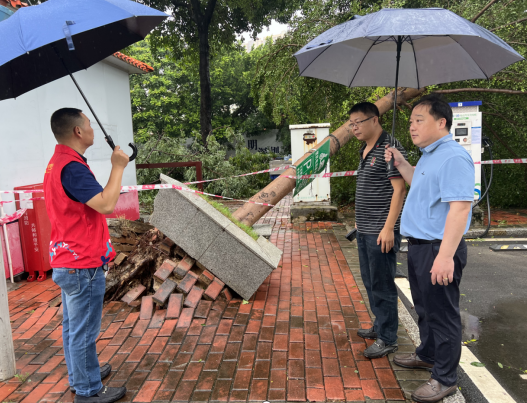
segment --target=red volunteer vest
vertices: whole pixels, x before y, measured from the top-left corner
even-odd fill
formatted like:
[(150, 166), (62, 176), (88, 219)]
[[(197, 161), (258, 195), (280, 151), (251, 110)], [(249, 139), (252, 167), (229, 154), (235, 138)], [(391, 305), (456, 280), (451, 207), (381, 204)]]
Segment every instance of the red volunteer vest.
[(108, 262), (116, 255), (111, 243), (105, 216), (99, 213), (85, 204), (71, 200), (64, 191), (61, 180), (62, 169), (70, 162), (78, 162), (90, 168), (76, 151), (65, 145), (56, 145), (55, 152), (46, 169), (44, 180), (44, 192), (46, 208), (51, 224), (51, 239), (49, 248), (50, 264), (52, 268), (67, 268), (82, 269), (99, 267)]

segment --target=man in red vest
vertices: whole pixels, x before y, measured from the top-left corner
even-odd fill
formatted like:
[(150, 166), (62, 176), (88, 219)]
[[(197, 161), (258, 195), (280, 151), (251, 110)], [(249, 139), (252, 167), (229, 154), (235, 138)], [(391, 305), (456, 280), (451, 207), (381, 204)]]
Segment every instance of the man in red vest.
[(105, 272), (108, 263), (115, 255), (104, 214), (112, 213), (119, 198), (123, 172), (129, 161), (128, 157), (117, 145), (111, 156), (112, 170), (107, 184), (104, 190), (96, 180), (88, 165), (84, 153), (94, 142), (94, 133), (89, 120), (79, 109), (64, 108), (54, 112), (51, 118), (51, 127), (58, 144), (45, 172), (44, 186), (46, 209), (51, 222), (50, 263), (53, 270), (53, 281), (61, 287), (63, 308), (63, 344), (69, 379), (70, 389), (76, 394), (75, 402), (111, 403), (123, 397), (127, 388), (103, 387), (101, 380), (110, 374), (110, 365), (99, 366), (96, 349), (96, 339), (100, 331), (105, 285)]

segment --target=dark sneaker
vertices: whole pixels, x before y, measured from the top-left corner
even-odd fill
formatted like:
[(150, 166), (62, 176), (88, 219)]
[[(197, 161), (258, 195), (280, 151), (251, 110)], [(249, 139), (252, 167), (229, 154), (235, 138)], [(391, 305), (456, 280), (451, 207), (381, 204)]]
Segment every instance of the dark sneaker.
[(394, 357), (394, 363), (401, 367), (413, 369), (420, 369), (431, 370), (434, 365), (426, 362), (420, 359), (416, 353), (409, 354), (399, 354)]
[[(110, 364), (105, 364), (101, 367), (100, 368), (101, 380), (102, 380), (106, 378), (110, 375), (112, 369)], [(76, 391), (74, 388), (70, 388), (70, 390), (72, 393), (76, 393)]]
[(384, 341), (378, 338), (372, 345), (365, 349), (363, 353), (365, 357), (371, 359), (384, 357), (388, 354), (396, 352), (398, 348), (398, 344), (386, 345)]
[(455, 394), (457, 390), (457, 384), (449, 387), (443, 385), (435, 379), (431, 378), (429, 380), (415, 390), (411, 395), (412, 399), (417, 402), (424, 403), (433, 403), (441, 401), (445, 397), (450, 396)]
[(126, 388), (124, 387), (114, 388), (116, 387), (108, 387), (104, 386), (94, 395), (89, 397), (85, 397), (76, 395), (74, 401), (76, 403), (112, 403), (117, 401), (124, 397), (126, 393)]
[(374, 331), (374, 327), (372, 327), (368, 329), (360, 329), (357, 331), (357, 335), (362, 338), (367, 339), (371, 339), (375, 340), (379, 337), (377, 337), (377, 333)]

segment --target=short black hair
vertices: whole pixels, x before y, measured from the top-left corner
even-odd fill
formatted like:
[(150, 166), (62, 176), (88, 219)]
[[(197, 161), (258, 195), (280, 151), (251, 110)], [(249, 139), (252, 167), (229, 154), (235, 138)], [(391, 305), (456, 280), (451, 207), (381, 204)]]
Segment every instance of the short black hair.
[(357, 104), (356, 104), (348, 111), (348, 115), (351, 115), (353, 113), (362, 113), (369, 117), (376, 116), (376, 117), (380, 117), (380, 115), (378, 107), (374, 104), (370, 102), (362, 102)]
[(74, 108), (63, 108), (54, 112), (51, 117), (51, 129), (55, 136), (56, 140), (64, 140), (71, 132), (75, 126), (80, 126), (83, 122), (82, 111), (78, 109)]
[(421, 98), (413, 105), (413, 110), (418, 106), (427, 106), (429, 114), (433, 116), (436, 121), (442, 118), (446, 118), (446, 127), (449, 132), (452, 125), (453, 119), (453, 114), (452, 109), (448, 103), (444, 99), (440, 94), (436, 94), (432, 93)]

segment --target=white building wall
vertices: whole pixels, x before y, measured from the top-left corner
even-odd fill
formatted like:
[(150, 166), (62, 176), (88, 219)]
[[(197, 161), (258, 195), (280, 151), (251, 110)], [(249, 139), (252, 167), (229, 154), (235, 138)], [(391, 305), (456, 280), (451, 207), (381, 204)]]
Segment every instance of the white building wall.
[[(95, 134), (95, 143), (86, 153), (90, 167), (103, 187), (107, 184), (111, 168), (111, 150), (105, 140), (102, 132), (70, 77), (65, 77), (14, 99), (0, 101), (0, 190), (12, 190), (15, 186), (19, 186), (42, 183), (46, 166), (54, 151), (56, 141), (50, 127), (50, 117), (54, 111), (63, 107), (74, 107), (82, 110), (91, 119)], [(128, 144), (133, 141), (133, 133), (128, 72), (104, 61), (91, 67), (87, 70), (78, 72), (74, 75), (108, 133), (113, 139), (115, 144), (121, 146), (129, 156), (132, 152)], [(136, 185), (135, 160), (124, 170), (123, 185)], [(14, 203), (3, 205), (7, 215), (15, 211)], [(3, 194), (2, 200), (13, 200), (13, 196)]]

